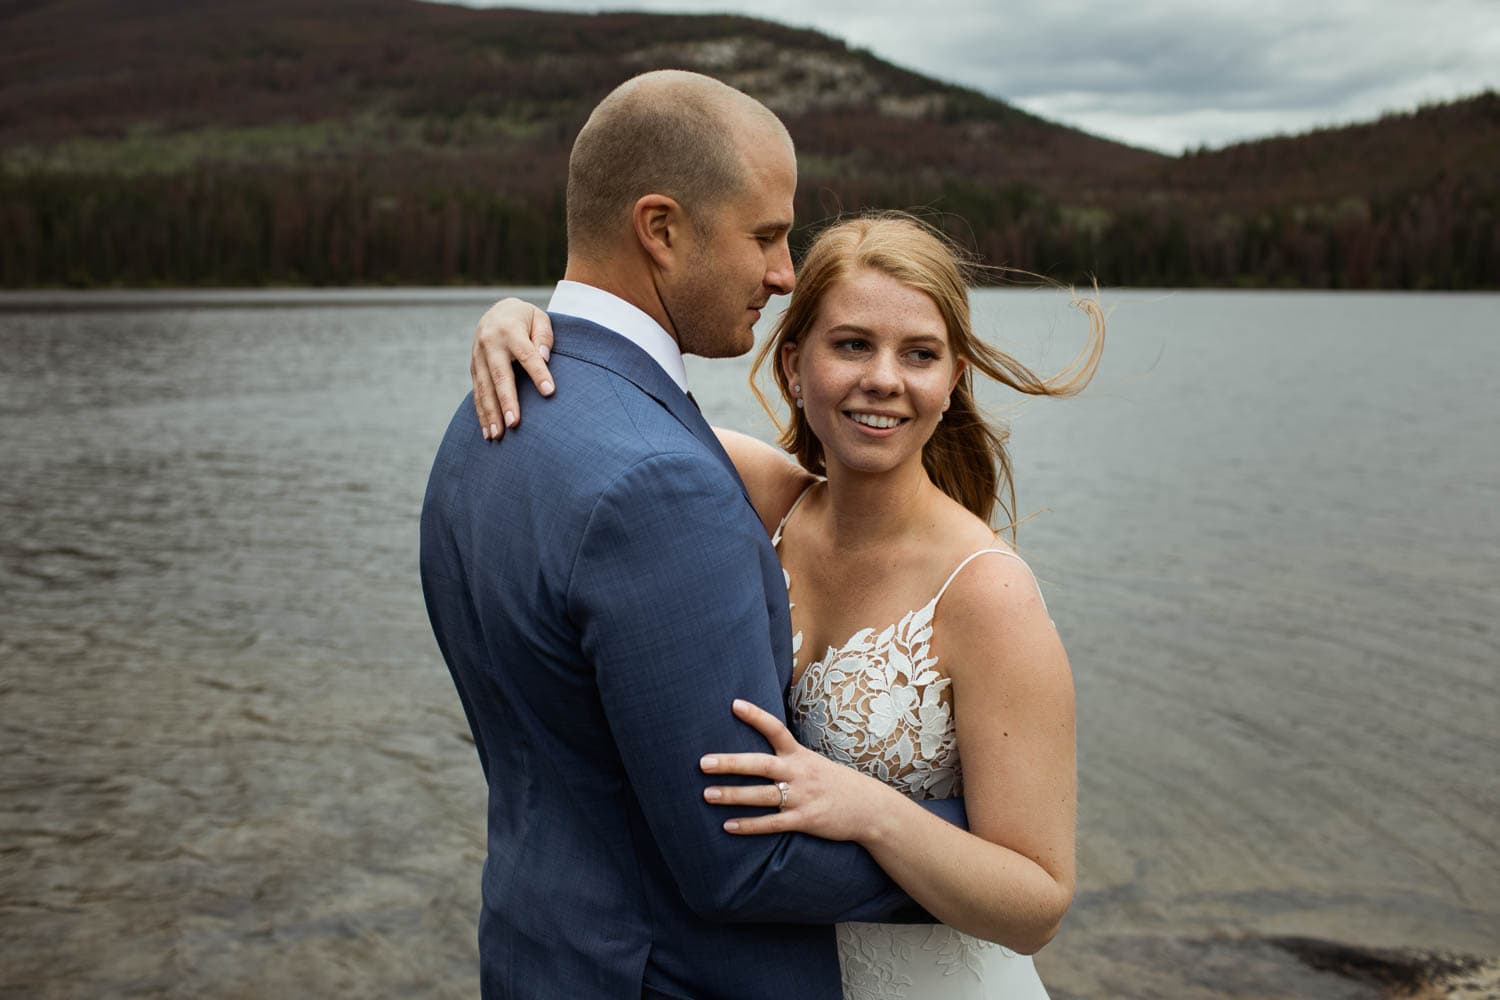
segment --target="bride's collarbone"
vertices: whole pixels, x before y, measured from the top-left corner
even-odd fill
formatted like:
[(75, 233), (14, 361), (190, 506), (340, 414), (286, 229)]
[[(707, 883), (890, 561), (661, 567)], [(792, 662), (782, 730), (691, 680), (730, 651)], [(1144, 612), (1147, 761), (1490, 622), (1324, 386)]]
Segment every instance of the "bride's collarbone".
[(939, 585), (957, 563), (977, 549), (993, 542), (993, 535), (944, 529), (940, 526), (891, 541), (876, 543), (837, 539), (823, 526), (810, 522), (787, 529), (779, 553), (784, 566), (794, 578), (804, 577), (819, 590), (848, 594), (863, 590), (891, 593), (907, 590), (915, 597), (931, 584)]
[(914, 557), (895, 552), (876, 559), (825, 557), (809, 552), (785, 564), (791, 580), (790, 594), (794, 627), (805, 635), (803, 659), (820, 656), (826, 648), (838, 648), (851, 636), (868, 627), (880, 631), (928, 603), (935, 596), (944, 578), (940, 560), (927, 553)]

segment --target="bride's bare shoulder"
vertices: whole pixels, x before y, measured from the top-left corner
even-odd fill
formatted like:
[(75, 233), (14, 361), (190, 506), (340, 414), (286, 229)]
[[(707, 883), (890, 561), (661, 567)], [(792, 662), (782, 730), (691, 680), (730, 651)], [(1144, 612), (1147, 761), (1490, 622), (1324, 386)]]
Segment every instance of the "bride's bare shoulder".
[(941, 518), (942, 547), (938, 560), (952, 576), (943, 597), (945, 615), (952, 618), (1016, 621), (1017, 617), (1028, 619), (1041, 611), (1043, 621), (1050, 622), (1033, 572), (1008, 541), (983, 521), (954, 500)]
[(952, 577), (942, 599), (941, 611), (946, 626), (939, 632), (951, 675), (969, 680), (974, 670), (996, 671), (1014, 678), (1018, 674), (1035, 674), (1038, 682), (1054, 686), (1071, 684), (1067, 662), (1038, 581), (1031, 567), (1006, 540), (974, 518), (951, 553), (954, 567), (963, 566)]

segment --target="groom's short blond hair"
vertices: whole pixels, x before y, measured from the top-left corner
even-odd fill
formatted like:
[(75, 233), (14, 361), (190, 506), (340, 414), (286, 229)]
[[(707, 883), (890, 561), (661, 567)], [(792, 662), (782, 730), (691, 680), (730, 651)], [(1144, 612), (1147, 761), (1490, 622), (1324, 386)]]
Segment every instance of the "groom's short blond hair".
[(741, 144), (769, 129), (791, 144), (783, 123), (759, 101), (713, 78), (685, 71), (665, 70), (638, 75), (615, 89), (599, 103), (580, 132), (570, 155), (567, 191), (567, 237), (570, 256), (609, 251), (630, 221), (630, 213), (638, 199), (648, 194), (666, 195), (677, 201), (700, 231), (715, 207), (744, 188), (746, 178)]

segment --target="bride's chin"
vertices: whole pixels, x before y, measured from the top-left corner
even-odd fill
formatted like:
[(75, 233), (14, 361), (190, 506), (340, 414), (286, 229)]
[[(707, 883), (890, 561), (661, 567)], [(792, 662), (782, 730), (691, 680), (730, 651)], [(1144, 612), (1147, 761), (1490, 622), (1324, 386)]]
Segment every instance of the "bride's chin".
[(824, 452), (825, 465), (831, 466), (836, 465), (850, 472), (867, 476), (874, 476), (893, 472), (899, 469), (904, 463), (906, 456), (897, 456), (890, 454), (870, 454), (868, 450), (862, 453), (857, 450), (832, 450), (825, 447)]

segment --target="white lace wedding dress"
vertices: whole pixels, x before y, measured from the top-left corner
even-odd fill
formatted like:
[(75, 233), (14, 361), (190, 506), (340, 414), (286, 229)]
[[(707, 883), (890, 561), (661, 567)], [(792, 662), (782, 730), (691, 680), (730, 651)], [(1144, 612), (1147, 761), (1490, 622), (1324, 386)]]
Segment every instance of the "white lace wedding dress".
[[(826, 756), (871, 775), (919, 800), (962, 795), (962, 774), (951, 703), (950, 680), (934, 669), (938, 660), (929, 653), (933, 618), (940, 599), (957, 574), (974, 558), (989, 553), (1020, 559), (1006, 549), (984, 549), (965, 558), (928, 603), (881, 631), (865, 628), (809, 665), (794, 682), (788, 697), (789, 720), (799, 741)], [(847, 923), (836, 926), (845, 1000), (1046, 1000), (1047, 996), (1030, 957), (941, 925)], [(786, 523), (802, 501), (800, 496), (772, 538), (778, 549)], [(793, 638), (793, 657), (801, 647), (800, 631)]]

